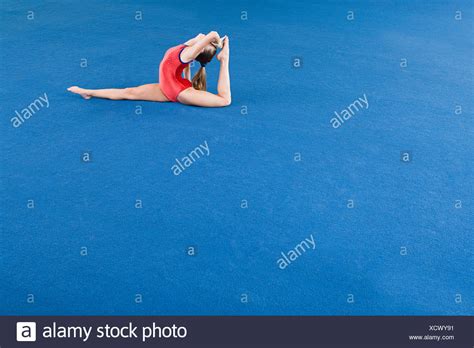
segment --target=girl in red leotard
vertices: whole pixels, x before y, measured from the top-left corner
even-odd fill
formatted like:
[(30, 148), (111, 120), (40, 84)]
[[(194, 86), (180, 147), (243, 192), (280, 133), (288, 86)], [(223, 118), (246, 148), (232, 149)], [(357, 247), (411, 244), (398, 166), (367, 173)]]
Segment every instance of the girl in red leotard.
[[(229, 70), (229, 40), (227, 36), (221, 38), (217, 32), (213, 31), (206, 35), (200, 34), (183, 44), (168, 49), (161, 62), (159, 70), (159, 83), (148, 84), (136, 87), (120, 89), (86, 89), (75, 86), (68, 88), (70, 92), (80, 94), (83, 98), (88, 99), (92, 97), (116, 100), (140, 100), (164, 102), (179, 102), (183, 104), (207, 107), (221, 107), (231, 105), (231, 96)], [(220, 63), (220, 69), (217, 89), (219, 93), (215, 94), (206, 91), (206, 74), (205, 67), (215, 55), (218, 48), (222, 48), (217, 57)], [(191, 80), (190, 64), (194, 59), (201, 65), (198, 71)]]

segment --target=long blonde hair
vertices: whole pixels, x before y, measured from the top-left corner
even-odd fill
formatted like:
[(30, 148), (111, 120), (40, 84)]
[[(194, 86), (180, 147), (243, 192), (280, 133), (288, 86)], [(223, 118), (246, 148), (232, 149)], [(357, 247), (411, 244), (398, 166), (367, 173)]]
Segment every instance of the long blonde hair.
[(201, 66), (197, 72), (192, 79), (192, 83), (194, 88), (198, 90), (207, 91), (206, 71), (205, 67), (213, 58), (217, 52), (217, 48), (223, 45), (220, 43), (211, 43), (211, 47), (207, 47), (194, 59), (199, 62)]
[(195, 89), (205, 91), (207, 90), (206, 70), (204, 65), (201, 65), (201, 66), (197, 72), (193, 77), (192, 80), (192, 84)]

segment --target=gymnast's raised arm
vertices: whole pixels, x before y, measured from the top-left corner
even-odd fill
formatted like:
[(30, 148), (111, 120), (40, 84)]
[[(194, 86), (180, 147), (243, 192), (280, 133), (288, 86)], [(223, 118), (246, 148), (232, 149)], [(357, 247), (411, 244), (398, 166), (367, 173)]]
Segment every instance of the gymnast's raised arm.
[(210, 31), (207, 35), (203, 36), (198, 35), (196, 38), (192, 39), (188, 42), (195, 40), (191, 45), (183, 49), (181, 53), (181, 57), (182, 61), (187, 62), (194, 60), (209, 44), (213, 43), (217, 43), (221, 41), (219, 34), (215, 31)]
[(198, 41), (206, 36), (205, 34), (201, 33), (198, 34), (198, 35), (193, 38), (189, 40), (184, 43), (187, 46), (191, 46), (193, 45)]

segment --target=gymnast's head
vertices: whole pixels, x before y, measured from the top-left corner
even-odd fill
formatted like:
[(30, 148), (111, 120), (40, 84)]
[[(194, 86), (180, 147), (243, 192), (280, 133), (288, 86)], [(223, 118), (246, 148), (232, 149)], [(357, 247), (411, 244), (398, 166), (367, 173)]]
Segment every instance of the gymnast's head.
[(218, 48), (222, 48), (222, 42), (212, 42), (204, 48), (200, 54), (194, 59), (200, 63), (200, 68), (194, 76), (192, 80), (193, 87), (198, 90), (207, 90), (206, 73), (205, 66), (211, 61), (216, 54)]

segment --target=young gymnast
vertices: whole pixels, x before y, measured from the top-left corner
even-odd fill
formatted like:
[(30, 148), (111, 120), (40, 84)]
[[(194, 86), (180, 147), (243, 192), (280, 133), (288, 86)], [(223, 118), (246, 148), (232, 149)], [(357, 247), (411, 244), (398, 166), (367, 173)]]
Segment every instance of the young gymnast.
[[(231, 95), (229, 69), (229, 40), (227, 36), (221, 38), (217, 32), (213, 31), (206, 35), (200, 34), (183, 44), (171, 48), (167, 50), (161, 62), (159, 70), (159, 83), (146, 84), (141, 86), (121, 89), (86, 89), (75, 86), (68, 88), (70, 92), (80, 94), (83, 98), (88, 99), (92, 97), (116, 100), (139, 100), (163, 102), (179, 102), (183, 104), (207, 107), (223, 107), (231, 104)], [(205, 67), (216, 54), (218, 48), (222, 48), (217, 57), (220, 63), (220, 69), (217, 88), (218, 93), (214, 94), (206, 91), (206, 74)], [(194, 59), (201, 64), (199, 70), (191, 80), (190, 64)]]

